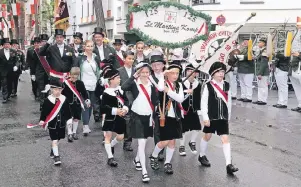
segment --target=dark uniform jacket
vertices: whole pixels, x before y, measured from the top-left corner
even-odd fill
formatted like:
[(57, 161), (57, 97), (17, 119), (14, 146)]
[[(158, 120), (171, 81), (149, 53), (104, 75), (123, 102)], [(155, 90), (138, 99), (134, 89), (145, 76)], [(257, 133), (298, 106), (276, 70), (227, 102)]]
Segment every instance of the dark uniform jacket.
[(17, 60), (16, 56), (17, 56), (16, 50), (12, 49), (9, 49), (10, 55), (9, 61), (8, 59), (7, 61), (4, 51), (4, 47), (3, 49), (0, 49), (0, 75), (3, 76), (7, 76), (7, 74), (13, 72), (13, 67), (17, 65)]
[(31, 75), (35, 75), (37, 78), (38, 79), (43, 77), (47, 74), (46, 73), (41, 63), (37, 54), (34, 49), (35, 48), (29, 48), (27, 52), (26, 64), (28, 65), (30, 69), (30, 73)]
[[(116, 53), (115, 49), (105, 44), (103, 44), (103, 46), (104, 58), (110, 61), (110, 62), (115, 69), (119, 68), (120, 66), (119, 62), (118, 62), (116, 57)], [(100, 58), (101, 58), (99, 52), (99, 51), (96, 45), (95, 46), (93, 52), (94, 53)], [(103, 60), (105, 59), (100, 59)]]
[(290, 57), (285, 57), (282, 53), (278, 53), (277, 55), (276, 53), (276, 67), (283, 71), (288, 72), (289, 68)]
[(244, 55), (244, 59), (240, 61), (237, 63), (238, 73), (247, 74), (254, 74), (255, 68), (255, 66), (253, 65), (255, 65), (253, 60), (249, 61), (248, 58), (248, 56), (246, 55)]
[[(73, 104), (75, 102), (76, 104), (80, 104), (80, 102), (76, 96), (72, 91), (66, 84), (62, 93), (65, 97), (66, 96), (67, 99), (69, 104)], [(74, 86), (79, 93), (82, 97), (84, 101), (88, 99), (88, 95), (84, 84), (81, 80), (77, 80), (74, 82), (70, 81)]]
[(186, 98), (182, 103), (182, 105), (184, 109), (186, 112), (191, 111), (195, 112), (200, 110), (201, 108), (200, 104), (201, 98), (201, 93), (202, 87), (198, 80), (196, 78), (193, 83), (190, 83), (187, 79), (184, 83), (183, 81), (183, 90), (193, 89), (193, 93), (191, 94), (184, 93), (184, 97)]
[(16, 65), (18, 68), (17, 72), (15, 72), (21, 74), (23, 69), (24, 71), (25, 69), (25, 56), (23, 52), (24, 51), (18, 50), (16, 52)]
[(269, 59), (267, 55), (266, 48), (265, 48), (261, 49), (261, 50), (260, 54), (256, 63), (256, 70), (257, 76), (259, 75), (264, 76), (268, 76), (269, 74), (269, 65), (268, 63)]

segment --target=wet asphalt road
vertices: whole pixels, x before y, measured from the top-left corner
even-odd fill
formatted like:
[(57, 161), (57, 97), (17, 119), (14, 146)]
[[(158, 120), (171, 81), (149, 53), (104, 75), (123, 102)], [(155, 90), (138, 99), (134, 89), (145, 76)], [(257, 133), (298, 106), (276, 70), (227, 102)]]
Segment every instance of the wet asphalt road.
[[(49, 157), (50, 143), (47, 132), (39, 128), (29, 130), (25, 128), (27, 123), (37, 123), (39, 116), (38, 103), (34, 101), (31, 90), (29, 75), (24, 74), (20, 83), (18, 97), (13, 99), (7, 104), (0, 103), (0, 187), (46, 187), (50, 186), (65, 187), (92, 187), (101, 186), (105, 187), (118, 186), (154, 186), (159, 187), (172, 186), (183, 187), (205, 186), (254, 187), (297, 187), (301, 185), (301, 114), (285, 109), (277, 109), (270, 106), (276, 102), (277, 96), (275, 91), (270, 91), (268, 106), (257, 106), (236, 101), (234, 103), (230, 130), (233, 162), (240, 170), (234, 178), (226, 175), (224, 158), (221, 144), (218, 136), (214, 136), (208, 146), (207, 155), (212, 164), (211, 168), (204, 168), (198, 165), (197, 156), (190, 152), (187, 144), (186, 149), (187, 157), (180, 157), (176, 149), (173, 159), (174, 174), (170, 176), (165, 175), (163, 169), (152, 171), (147, 158), (147, 167), (151, 180), (149, 184), (142, 184), (141, 179), (141, 172), (135, 170), (132, 161), (136, 155), (137, 141), (133, 143), (134, 152), (124, 152), (119, 144), (115, 149), (115, 157), (120, 165), (116, 168), (110, 168), (107, 164), (107, 159), (104, 147), (101, 142), (102, 137), (99, 123), (91, 123), (92, 133), (87, 137), (80, 136), (80, 140), (69, 144), (66, 139), (60, 142), (60, 153), (62, 157), (62, 167), (54, 167), (52, 161)], [(289, 98), (289, 108), (295, 107), (296, 101), (294, 93), (290, 91)], [(150, 155), (154, 146), (153, 139), (148, 139), (146, 154)]]

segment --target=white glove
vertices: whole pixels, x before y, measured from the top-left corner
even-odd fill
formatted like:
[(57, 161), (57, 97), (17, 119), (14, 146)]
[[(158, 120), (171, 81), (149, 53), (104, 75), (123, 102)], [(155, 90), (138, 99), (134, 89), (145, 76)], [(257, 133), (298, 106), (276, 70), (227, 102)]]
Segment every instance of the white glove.
[(30, 70), (25, 70), (25, 73), (30, 74)]
[(54, 35), (53, 35), (48, 39), (47, 43), (49, 44), (52, 44), (54, 40)]
[(31, 79), (32, 81), (36, 81), (36, 76), (35, 75), (31, 75)]
[(88, 98), (85, 102), (88, 107), (91, 105), (91, 102)]
[(244, 60), (244, 55), (235, 55), (236, 58), (241, 61)]
[(15, 67), (14, 65), (13, 70), (15, 73), (18, 69), (18, 67), (16, 66)]
[(22, 70), (22, 74), (26, 73), (24, 72), (26, 71)]

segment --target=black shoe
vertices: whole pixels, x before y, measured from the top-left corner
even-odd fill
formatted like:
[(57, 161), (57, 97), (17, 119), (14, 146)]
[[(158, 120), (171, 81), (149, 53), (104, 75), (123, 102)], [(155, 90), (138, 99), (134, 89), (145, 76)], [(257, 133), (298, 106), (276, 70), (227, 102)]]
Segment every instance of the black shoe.
[(247, 98), (240, 98), (238, 99), (236, 100), (238, 101), (243, 101)]
[(159, 152), (158, 157), (158, 161), (163, 162), (165, 160), (164, 155), (164, 149), (163, 149)]
[(253, 101), (255, 102), (251, 102), (254, 104), (257, 104), (261, 101)]
[(123, 149), (126, 151), (132, 152), (133, 150), (133, 149), (130, 144), (124, 144)]
[(8, 102), (8, 101), (9, 100), (5, 99), (1, 102), (4, 104)]
[(17, 96), (17, 94), (13, 93), (15, 94), (11, 94), (11, 98), (13, 98)]
[(277, 104), (273, 105), (273, 107), (278, 108), (287, 108), (287, 105), (286, 105)]
[(158, 158), (153, 157), (153, 156), (148, 157), (150, 158), (150, 164), (152, 169), (154, 170), (158, 170), (159, 168)]
[(107, 164), (108, 162), (108, 166), (109, 165), (112, 167), (117, 167), (118, 163), (116, 162), (114, 158), (109, 158)]
[(140, 161), (136, 161), (135, 158), (133, 162), (137, 171), (141, 171), (142, 169), (142, 167)]
[(111, 151), (114, 156), (114, 147), (111, 147)]
[(167, 162), (164, 166), (164, 172), (167, 174), (173, 174), (172, 164), (168, 163)]
[(105, 137), (103, 137), (102, 143), (104, 146), (105, 142)]
[(73, 142), (73, 137), (71, 133), (69, 136), (68, 134), (68, 142)]
[(236, 100), (238, 98), (236, 97), (232, 97), (232, 100)]
[(61, 163), (60, 156), (54, 156), (54, 165), (59, 166)]
[(252, 102), (252, 100), (248, 99), (244, 99), (243, 102)]
[(150, 180), (149, 176), (147, 175), (149, 174), (143, 174), (142, 176), (142, 180), (144, 183), (148, 183)]
[(201, 157), (199, 155), (198, 160), (200, 162), (202, 166), (208, 167), (212, 166), (211, 165), (209, 161), (205, 155)]
[(180, 146), (179, 148), (179, 152), (180, 156), (186, 156), (185, 146)]
[(297, 112), (301, 111), (301, 107), (298, 107), (290, 109), (293, 111), (297, 111)]
[(100, 117), (96, 115), (97, 116), (94, 116), (95, 123), (96, 122), (100, 122)]
[(79, 139), (76, 133), (72, 133), (74, 134), (71, 136), (73, 136), (73, 140), (78, 140)]
[(54, 154), (52, 149), (51, 147), (50, 158), (53, 159), (54, 159)]
[(258, 103), (256, 104), (261, 105), (266, 105), (267, 103), (262, 101), (258, 101)]
[(233, 173), (238, 171), (239, 169), (234, 166), (235, 165), (230, 164), (226, 166), (227, 173), (230, 175), (233, 175)]
[(197, 154), (196, 146), (196, 142), (189, 142), (189, 146), (191, 150), (191, 151), (193, 154)]

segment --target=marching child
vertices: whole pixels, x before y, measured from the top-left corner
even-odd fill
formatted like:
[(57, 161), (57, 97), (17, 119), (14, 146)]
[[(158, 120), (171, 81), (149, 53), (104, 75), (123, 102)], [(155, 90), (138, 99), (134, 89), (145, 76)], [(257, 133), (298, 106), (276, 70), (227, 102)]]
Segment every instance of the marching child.
[[(181, 104), (184, 100), (183, 86), (178, 80), (181, 73), (182, 69), (181, 65), (179, 61), (173, 61), (164, 73), (168, 80), (159, 80), (158, 86), (160, 103), (159, 109), (160, 113), (160, 142), (157, 143), (153, 152), (150, 158), (150, 162), (151, 168), (155, 170), (159, 169), (158, 159), (158, 155), (161, 150), (166, 147), (166, 157), (164, 165), (164, 170), (166, 174), (173, 174), (173, 171), (171, 161), (174, 152), (176, 139), (182, 138), (182, 127), (183, 109)], [(163, 92), (166, 93), (165, 97)]]
[(67, 99), (70, 106), (72, 115), (73, 117), (73, 123), (69, 125), (67, 125), (68, 133), (68, 142), (73, 142), (73, 140), (78, 140), (78, 137), (76, 133), (77, 131), (79, 120), (81, 120), (81, 116), (82, 108), (85, 109), (84, 105), (84, 101), (88, 108), (89, 108), (91, 104), (89, 99), (88, 98), (87, 92), (84, 84), (81, 80), (77, 80), (80, 74), (80, 68), (78, 67), (72, 67), (70, 73), (70, 79), (68, 79), (65, 83), (65, 87), (62, 93)]
[(158, 99), (155, 86), (153, 86), (149, 79), (151, 68), (147, 62), (142, 61), (136, 65), (136, 73), (122, 85), (122, 89), (126, 91), (131, 91), (133, 98), (133, 103), (131, 107), (130, 120), (130, 133), (133, 138), (138, 139), (138, 149), (136, 158), (134, 159), (134, 163), (137, 170), (142, 170), (142, 181), (147, 183), (150, 179), (147, 173), (146, 166), (145, 149), (147, 138), (153, 136), (153, 129), (155, 113), (155, 107), (158, 103)]
[[(183, 133), (183, 137), (184, 138), (180, 139), (180, 143), (179, 152), (181, 156), (186, 156), (185, 147), (185, 136), (186, 132), (192, 131), (191, 132), (191, 138), (189, 142), (189, 146), (193, 154), (197, 154), (196, 147), (196, 139), (199, 134), (200, 134), (201, 126), (199, 116), (201, 113), (200, 108), (201, 92), (202, 86), (196, 77), (196, 73), (195, 72), (184, 82), (183, 83), (183, 87), (185, 95), (185, 99), (183, 103), (182, 103), (184, 111), (184, 117), (182, 125)], [(188, 64), (185, 69), (185, 72), (186, 76), (190, 75), (195, 69), (192, 64)], [(183, 82), (184, 80), (186, 78), (183, 78)]]
[[(114, 146), (118, 143), (123, 140), (126, 127), (126, 122), (124, 117), (128, 112), (128, 107), (126, 106), (128, 103), (127, 99), (124, 95), (124, 93), (121, 89), (120, 84), (120, 78), (119, 71), (114, 69), (109, 69), (104, 75), (104, 79), (108, 79), (109, 87), (105, 89), (102, 96), (101, 111), (105, 114), (104, 121), (102, 129), (105, 133), (104, 132), (105, 140), (105, 149), (108, 155), (108, 163), (111, 167), (115, 167), (118, 165), (113, 156), (114, 152)], [(118, 135), (111, 141), (114, 132)]]
[(226, 161), (226, 170), (228, 174), (232, 174), (238, 170), (231, 162), (231, 153), (229, 137), (229, 121), (231, 109), (231, 96), (230, 87), (228, 82), (224, 81), (224, 77), (226, 69), (225, 63), (216, 62), (212, 64), (209, 70), (212, 80), (205, 85), (202, 95), (201, 102), (201, 111), (203, 119), (204, 128), (203, 131), (205, 134), (201, 140), (200, 147), (200, 154), (198, 159), (201, 164), (206, 167), (212, 166), (206, 156), (206, 151), (208, 142), (211, 138), (212, 134), (216, 132), (221, 138), (223, 146), (223, 150)]
[(63, 84), (60, 79), (50, 77), (50, 87), (51, 93), (44, 102), (42, 108), (40, 117), (40, 121), (39, 125), (40, 125), (46, 128), (48, 127), (50, 137), (52, 142), (51, 146), (52, 146), (51, 150), (50, 157), (54, 159), (54, 165), (59, 166), (61, 162), (58, 150), (58, 144), (59, 140), (65, 138), (65, 134), (66, 124), (68, 125), (72, 124), (72, 117), (70, 108), (65, 96), (61, 94), (63, 88)]

